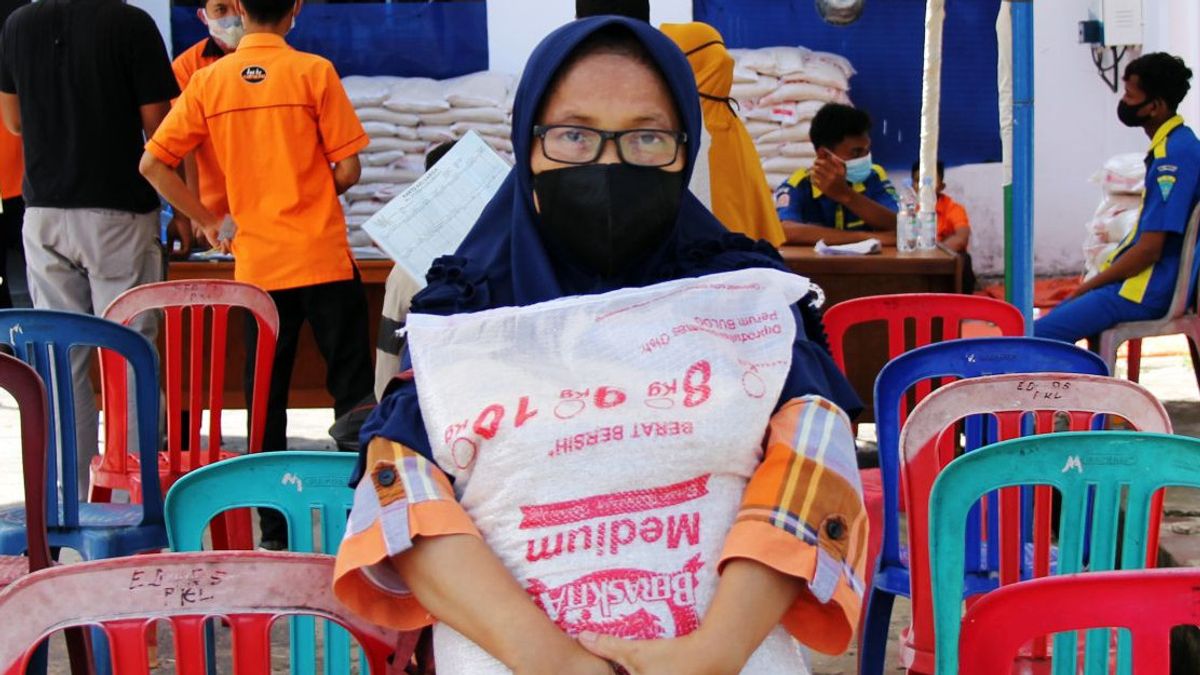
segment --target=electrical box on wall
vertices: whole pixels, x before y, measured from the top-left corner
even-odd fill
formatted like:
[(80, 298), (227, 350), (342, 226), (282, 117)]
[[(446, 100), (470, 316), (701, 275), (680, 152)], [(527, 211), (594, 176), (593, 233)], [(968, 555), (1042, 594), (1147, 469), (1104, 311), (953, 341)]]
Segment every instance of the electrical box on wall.
[(1140, 45), (1143, 41), (1143, 0), (1092, 0), (1089, 21), (1080, 23), (1080, 41), (1108, 47), (1115, 46)]

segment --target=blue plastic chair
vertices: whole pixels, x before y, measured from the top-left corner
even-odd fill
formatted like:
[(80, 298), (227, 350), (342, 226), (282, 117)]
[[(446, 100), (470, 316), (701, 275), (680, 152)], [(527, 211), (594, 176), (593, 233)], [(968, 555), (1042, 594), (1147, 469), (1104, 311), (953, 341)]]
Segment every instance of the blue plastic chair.
[[(1108, 376), (1107, 367), (1098, 356), (1073, 345), (1045, 339), (1024, 337), (1001, 337), (951, 340), (922, 347), (896, 357), (881, 370), (875, 384), (875, 409), (883, 494), (883, 539), (868, 598), (860, 639), (860, 674), (879, 675), (884, 672), (892, 608), (896, 596), (910, 597), (909, 569), (900, 544), (899, 506), (900, 502), (900, 467), (899, 442), (907, 394), (916, 384), (938, 378), (956, 379), (1015, 373), (1058, 372)], [(969, 451), (988, 443), (989, 432), (983, 420), (967, 420), (965, 450)], [(972, 534), (978, 551), (981, 534), (976, 530)]]
[[(357, 461), (357, 455), (326, 452), (289, 451), (246, 455), (228, 459), (197, 469), (181, 477), (168, 492), (165, 507), (167, 529), (172, 550), (186, 552), (201, 551), (203, 532), (213, 518), (232, 509), (255, 507), (277, 509), (287, 521), (289, 549), (294, 552), (335, 554), (343, 538), (355, 493), (347, 484)], [(316, 627), (312, 617), (293, 617), (291, 621), (292, 674), (311, 675), (316, 672)], [(329, 622), (325, 624), (324, 675), (349, 675), (351, 662), (349, 634)], [(319, 516), (321, 541), (314, 541), (312, 522), (314, 512)]]
[[(152, 345), (136, 331), (94, 316), (47, 310), (0, 310), (0, 340), (12, 346), (16, 356), (33, 367), (47, 384), (51, 400), (49, 456), (58, 460), (49, 462), (46, 485), (46, 513), (49, 546), (76, 549), (85, 560), (96, 560), (160, 549), (168, 544), (163, 519), (161, 494), (157, 486), (159, 401), (157, 355)], [(143, 504), (104, 504), (80, 503), (77, 494), (77, 445), (74, 400), (69, 354), (73, 348), (98, 348), (118, 353), (131, 365), (135, 379), (137, 427), (142, 476), (146, 486)], [(19, 554), (25, 547), (26, 512), (23, 506), (0, 509), (0, 554)]]
[[(1006, 487), (1051, 486), (1062, 495), (1058, 574), (1116, 570), (1119, 554), (1120, 570), (1144, 569), (1154, 493), (1165, 487), (1200, 487), (1200, 439), (1138, 432), (1091, 431), (1050, 434), (1005, 441), (959, 457), (944, 468), (933, 485), (930, 502), (930, 554), (936, 642), (936, 674), (958, 674), (958, 642), (964, 593), (965, 548), (969, 507), (985, 495)], [(1086, 641), (1086, 673), (1109, 673), (1110, 629), (1089, 630)], [(1057, 675), (1075, 675), (1078, 652), (1076, 634), (1069, 632), (1054, 636), (1053, 672)], [(1125, 675), (1133, 673), (1128, 631), (1119, 631), (1116, 672)]]

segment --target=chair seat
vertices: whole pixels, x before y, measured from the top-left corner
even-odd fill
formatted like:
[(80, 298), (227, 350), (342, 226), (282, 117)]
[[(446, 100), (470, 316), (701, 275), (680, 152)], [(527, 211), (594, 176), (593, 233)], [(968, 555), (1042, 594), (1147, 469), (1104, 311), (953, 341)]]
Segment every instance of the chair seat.
[(1200, 316), (1194, 313), (1190, 313), (1170, 319), (1159, 319), (1155, 320), (1120, 323), (1102, 334), (1102, 338), (1115, 338), (1118, 343), (1134, 339), (1180, 334), (1191, 334), (1200, 322)]

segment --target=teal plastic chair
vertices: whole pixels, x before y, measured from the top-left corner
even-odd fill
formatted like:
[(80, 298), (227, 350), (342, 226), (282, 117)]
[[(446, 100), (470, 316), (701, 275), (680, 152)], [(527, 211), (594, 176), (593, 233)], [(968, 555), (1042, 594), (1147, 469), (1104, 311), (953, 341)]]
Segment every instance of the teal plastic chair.
[[(287, 521), (290, 550), (294, 552), (336, 554), (343, 536), (355, 493), (347, 484), (356, 464), (357, 455), (336, 453), (288, 451), (271, 453), (259, 453), (228, 459), (197, 469), (182, 476), (168, 492), (164, 510), (170, 546), (173, 551), (190, 552), (202, 550), (203, 532), (213, 518), (228, 510), (251, 507), (265, 507), (279, 510)], [(315, 675), (316, 627), (313, 617), (292, 617), (291, 622), (291, 668), (294, 675)], [(327, 621), (326, 626), (323, 673), (327, 675), (349, 675), (351, 662), (349, 633)], [(314, 541), (312, 522), (314, 512), (319, 516), (321, 542)]]
[[(1084, 572), (1083, 560), (1088, 560), (1088, 571), (1113, 571), (1120, 553), (1120, 569), (1133, 570), (1145, 568), (1148, 536), (1154, 493), (1164, 487), (1200, 487), (1200, 439), (1149, 433), (1093, 431), (1034, 436), (999, 443), (959, 457), (944, 468), (934, 484), (930, 501), (930, 551), (934, 609), (937, 675), (955, 675), (959, 672), (958, 649), (962, 612), (966, 525), (970, 508), (991, 491), (1018, 486), (1050, 486), (1062, 494), (1057, 575)], [(1088, 632), (1085, 653), (1088, 673), (1108, 673), (1110, 630), (1101, 629)], [(1075, 633), (1063, 633), (1054, 637), (1054, 675), (1075, 675), (1078, 653)], [(1118, 638), (1117, 673), (1132, 674), (1132, 652), (1127, 632), (1121, 631)], [(1021, 497), (1013, 490), (1003, 490), (1000, 499), (1002, 513)], [(1085, 552), (1084, 525), (1091, 500), (1091, 539)], [(1118, 526), (1124, 503), (1123, 536), (1118, 540)], [(1000, 523), (1001, 537), (1009, 536), (1012, 528)]]

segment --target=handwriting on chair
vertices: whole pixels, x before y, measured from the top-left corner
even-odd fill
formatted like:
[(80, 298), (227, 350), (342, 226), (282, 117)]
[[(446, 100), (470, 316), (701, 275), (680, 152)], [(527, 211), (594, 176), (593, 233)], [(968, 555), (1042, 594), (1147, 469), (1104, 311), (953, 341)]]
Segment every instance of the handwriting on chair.
[(287, 486), (288, 485), (292, 485), (296, 486), (297, 492), (302, 494), (303, 490), (303, 479), (299, 476), (290, 472), (284, 474), (281, 480), (281, 485)]
[(1021, 392), (1026, 392), (1031, 396), (1033, 400), (1059, 400), (1063, 398), (1063, 394), (1067, 392), (1071, 389), (1071, 383), (1063, 381), (1033, 381), (1026, 380), (1017, 382), (1017, 390)]
[(220, 569), (199, 567), (188, 570), (153, 568), (140, 568), (132, 571), (128, 587), (130, 591), (157, 593), (161, 595), (164, 605), (184, 607), (212, 601), (216, 598), (215, 590), (223, 581), (228, 573)]

